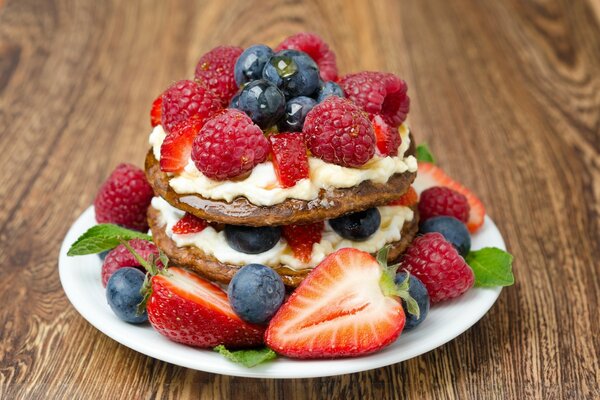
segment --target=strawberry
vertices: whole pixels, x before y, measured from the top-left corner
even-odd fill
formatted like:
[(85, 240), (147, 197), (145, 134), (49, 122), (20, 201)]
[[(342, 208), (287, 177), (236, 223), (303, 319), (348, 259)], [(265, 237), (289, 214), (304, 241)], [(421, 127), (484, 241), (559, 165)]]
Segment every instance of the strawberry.
[(418, 197), (419, 197), (416, 191), (413, 186), (410, 186), (407, 192), (404, 194), (399, 198), (393, 201), (388, 204), (390, 206), (405, 206), (409, 207), (415, 205), (418, 201)]
[(276, 173), (281, 186), (285, 188), (294, 186), (300, 180), (308, 177), (309, 171), (308, 158), (306, 152), (306, 147), (301, 133), (281, 133), (268, 137), (271, 144), (271, 154)]
[(198, 233), (204, 230), (208, 225), (207, 221), (188, 213), (186, 213), (172, 228), (173, 233), (178, 234), (185, 234)]
[(470, 208), (469, 216), (467, 224), (468, 229), (472, 233), (478, 230), (483, 224), (486, 211), (484, 205), (478, 197), (468, 189), (448, 176), (444, 171), (432, 163), (424, 162), (419, 162), (418, 167), (418, 172), (417, 177), (413, 184), (416, 190), (419, 194), (430, 187), (439, 186), (447, 187), (463, 195), (467, 198)]
[(151, 122), (151, 126), (154, 127), (160, 124), (161, 123), (162, 111), (162, 94), (156, 98), (152, 104), (152, 106), (150, 114)]
[(275, 351), (289, 357), (307, 359), (349, 357), (363, 355), (377, 351), (394, 342), (402, 331), (405, 323), (405, 315), (398, 297), (406, 298), (411, 306), (411, 312), (418, 314), (418, 306), (408, 294), (408, 283), (404, 282), (399, 288), (394, 283), (395, 270), (387, 269), (384, 261), (387, 257), (387, 247), (378, 254), (377, 260), (368, 253), (352, 248), (345, 248), (331, 254), (310, 273), (271, 320), (265, 335), (265, 343)]
[(195, 119), (191, 119), (178, 123), (165, 138), (161, 146), (160, 167), (162, 171), (169, 172), (177, 172), (183, 170), (190, 158), (193, 143), (195, 138), (203, 125), (202, 121)]
[(387, 124), (380, 115), (375, 115), (371, 120), (376, 139), (377, 152), (383, 156), (398, 156), (398, 149), (402, 142), (400, 135), (397, 128), (394, 128)]
[(304, 225), (287, 225), (282, 227), (283, 229), (282, 233), (287, 242), (292, 249), (295, 257), (305, 263), (308, 263), (311, 259), (313, 244), (321, 241), (324, 224), (323, 220), (316, 223)]

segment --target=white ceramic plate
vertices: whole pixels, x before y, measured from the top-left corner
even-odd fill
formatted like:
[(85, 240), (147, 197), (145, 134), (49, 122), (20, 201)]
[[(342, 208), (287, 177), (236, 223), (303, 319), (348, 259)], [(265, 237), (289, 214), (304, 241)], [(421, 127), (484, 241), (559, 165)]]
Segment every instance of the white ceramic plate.
[[(105, 299), (105, 291), (101, 283), (101, 261), (97, 255), (70, 257), (66, 255), (68, 248), (82, 233), (95, 224), (94, 207), (89, 207), (71, 227), (62, 244), (59, 257), (59, 269), (61, 282), (67, 296), (77, 311), (96, 328), (118, 342), (140, 353), (177, 365), (198, 370), (226, 375), (261, 378), (304, 378), (330, 376), (357, 372), (386, 366), (412, 358), (434, 349), (457, 337), (484, 316), (499, 296), (501, 288), (484, 289), (480, 288), (472, 289), (459, 298), (434, 306), (425, 321), (413, 330), (402, 334), (396, 342), (382, 351), (368, 356), (350, 359), (311, 361), (298, 361), (281, 357), (273, 361), (249, 369), (231, 362), (214, 352), (207, 350), (202, 350), (171, 342), (152, 329), (150, 325), (132, 325), (119, 320), (112, 312)], [(492, 246), (505, 249), (505, 244), (500, 233), (491, 219), (486, 217), (484, 225), (472, 238), (472, 249)]]

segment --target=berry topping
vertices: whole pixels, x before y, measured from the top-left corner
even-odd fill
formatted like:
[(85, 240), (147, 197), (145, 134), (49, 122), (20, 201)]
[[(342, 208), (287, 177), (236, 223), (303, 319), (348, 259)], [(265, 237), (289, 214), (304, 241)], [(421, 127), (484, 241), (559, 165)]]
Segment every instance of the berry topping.
[(243, 320), (250, 323), (259, 324), (265, 324), (272, 318), (283, 302), (285, 294), (285, 288), (281, 277), (272, 269), (266, 266), (259, 264), (249, 264), (240, 269), (233, 277), (229, 285), (227, 294), (232, 307), (238, 316)]
[(262, 79), (251, 82), (244, 86), (239, 95), (236, 108), (245, 112), (261, 129), (266, 129), (277, 123), (278, 120), (284, 115), (285, 109), (285, 98), (283, 94), (273, 83)]
[(469, 232), (465, 225), (456, 218), (448, 216), (438, 216), (436, 217), (432, 217), (421, 224), (419, 230), (422, 234), (433, 232), (441, 233), (447, 241), (451, 243), (457, 250), (461, 256), (465, 257), (469, 252), (471, 245), (471, 240)]
[(365, 111), (373, 116), (379, 114), (390, 127), (397, 128), (404, 121), (409, 110), (410, 101), (407, 95), (407, 86), (405, 82), (396, 76), (390, 73), (374, 72), (364, 71), (359, 73), (347, 75), (341, 79), (340, 83), (347, 96)]
[(474, 285), (474, 276), (473, 272), (456, 250), (440, 233), (428, 233), (416, 238), (403, 257), (400, 269), (405, 269), (422, 281), (427, 288), (432, 304), (459, 296)]
[(307, 263), (311, 260), (313, 245), (321, 241), (324, 225), (323, 220), (312, 224), (300, 225), (287, 225), (282, 227), (282, 233), (288, 244), (291, 247), (295, 257), (305, 263)]
[(396, 200), (395, 200), (388, 204), (390, 206), (405, 206), (409, 207), (415, 205), (418, 201), (418, 195), (416, 191), (413, 186), (410, 186), (406, 193)]
[(240, 319), (230, 306), (226, 293), (217, 286), (181, 268), (171, 267), (168, 274), (159, 274), (152, 277), (151, 282), (152, 291), (147, 304), (148, 318), (154, 329), (171, 340), (188, 345), (203, 348), (212, 348), (218, 345), (223, 345), (234, 348), (250, 347), (262, 344), (263, 340), (264, 328), (260, 326), (249, 324)]
[[(406, 321), (404, 329), (406, 331), (413, 329), (424, 321), (428, 313), (430, 306), (429, 296), (427, 290), (421, 281), (413, 275), (409, 275), (409, 294), (418, 304), (420, 313), (418, 317), (409, 313), (407, 304), (405, 300), (402, 300), (403, 309), (406, 316)], [(406, 278), (408, 274), (405, 272), (399, 272), (396, 276), (395, 281), (397, 284), (401, 284)]]
[(317, 102), (320, 103), (330, 96), (345, 97), (345, 95), (341, 87), (336, 83), (332, 81), (328, 81), (323, 83), (320, 88), (318, 92), (317, 98)]
[(188, 213), (187, 213), (173, 226), (172, 230), (174, 234), (187, 234), (198, 233), (204, 230), (208, 225), (207, 221)]
[(184, 169), (190, 158), (194, 140), (204, 123), (197, 119), (191, 119), (180, 122), (172, 128), (171, 132), (167, 134), (160, 148), (160, 167), (162, 171), (169, 172), (178, 172)]
[(302, 131), (304, 122), (307, 114), (317, 103), (314, 99), (304, 96), (300, 96), (291, 99), (286, 103), (285, 110), (285, 114), (278, 125), (279, 131), (300, 132)]
[(315, 62), (305, 53), (295, 50), (284, 50), (274, 54), (267, 63), (263, 71), (263, 78), (271, 82), (281, 89), (287, 99), (299, 96), (312, 96), (317, 90), (320, 83), (319, 70)]
[(221, 109), (220, 99), (205, 86), (190, 80), (182, 80), (171, 85), (162, 95), (161, 124), (166, 131), (170, 132), (175, 125), (185, 120), (193, 118), (197, 119), (202, 123), (212, 116)]
[(314, 107), (308, 114), (305, 121), (303, 131), (307, 145), (312, 154), (328, 162), (347, 167), (358, 167), (363, 165), (373, 157), (375, 150), (375, 139), (372, 124), (364, 113), (349, 100), (333, 96)]
[(441, 186), (448, 187), (463, 195), (467, 198), (470, 208), (469, 217), (467, 223), (467, 227), (470, 232), (474, 232), (480, 228), (484, 223), (485, 209), (484, 205), (478, 197), (468, 189), (448, 176), (444, 171), (432, 163), (424, 162), (419, 162), (418, 167), (418, 172), (417, 177), (414, 183), (415, 188), (419, 193), (430, 187), (437, 186)]
[[(139, 267), (140, 270), (143, 270), (139, 262), (125, 246), (119, 245), (109, 252), (105, 258), (102, 266), (101, 275), (103, 287), (106, 287), (107, 283), (114, 272), (124, 267)], [(143, 259), (147, 260), (151, 257), (158, 258), (159, 254), (159, 250), (154, 243), (140, 239), (131, 239), (128, 243)]]
[(126, 267), (120, 269), (113, 274), (108, 281), (106, 288), (106, 296), (108, 304), (116, 315), (122, 320), (130, 323), (139, 324), (147, 321), (148, 317), (146, 312), (138, 313), (138, 305), (144, 300), (141, 291), (145, 278), (145, 273), (135, 268)]
[(398, 156), (398, 149), (402, 142), (400, 135), (397, 128), (393, 128), (385, 122), (381, 116), (375, 115), (372, 119), (373, 128), (375, 134), (378, 153), (383, 156)]
[(432, 217), (439, 216), (452, 216), (466, 223), (468, 221), (470, 208), (467, 198), (463, 195), (449, 188), (441, 186), (436, 186), (425, 190), (421, 194), (418, 207), (421, 221), (425, 221)]
[(364, 241), (366, 240), (377, 231), (381, 223), (381, 216), (379, 210), (376, 208), (372, 208), (364, 211), (348, 214), (342, 216), (328, 221), (332, 229), (341, 236), (346, 239), (354, 241)]
[(235, 80), (237, 85), (240, 86), (245, 83), (262, 78), (262, 73), (265, 65), (273, 54), (273, 52), (271, 48), (265, 45), (258, 44), (247, 48), (243, 52), (236, 61), (234, 70)]
[(270, 145), (260, 128), (254, 124), (248, 116), (240, 111), (232, 109), (227, 109), (206, 122), (193, 142), (191, 157), (198, 169), (209, 178), (217, 180), (224, 180), (236, 177), (252, 170), (254, 166), (266, 160), (270, 151)]
[(224, 231), (226, 240), (230, 247), (237, 251), (248, 254), (259, 254), (267, 251), (274, 247), (279, 241), (281, 237), (281, 228), (277, 226), (251, 227), (247, 226), (242, 226), (226, 225)]
[(309, 167), (306, 147), (301, 133), (282, 133), (269, 136), (272, 152), (271, 152), (273, 164), (277, 177), (281, 186), (285, 188), (294, 186), (300, 180), (309, 177)]
[(325, 81), (333, 81), (337, 80), (337, 72), (336, 57), (334, 53), (324, 41), (318, 35), (310, 33), (303, 32), (291, 36), (285, 39), (277, 48), (276, 50), (293, 49), (305, 52), (315, 61), (319, 68), (321, 79)]
[(113, 223), (128, 228), (144, 232), (148, 231), (148, 224), (146, 218), (146, 212), (153, 196), (154, 196), (152, 188), (146, 178), (144, 171), (137, 167), (130, 164), (122, 163), (116, 167), (109, 177), (100, 188), (94, 202), (97, 223)]
[(151, 126), (154, 127), (160, 124), (161, 124), (162, 110), (162, 95), (160, 95), (153, 101), (151, 110), (150, 114), (151, 122)]
[(202, 56), (198, 62), (195, 72), (195, 79), (203, 83), (214, 93), (218, 96), (223, 106), (227, 105), (232, 97), (238, 89), (234, 76), (234, 68), (236, 61), (243, 51), (243, 48), (232, 46), (218, 46)]

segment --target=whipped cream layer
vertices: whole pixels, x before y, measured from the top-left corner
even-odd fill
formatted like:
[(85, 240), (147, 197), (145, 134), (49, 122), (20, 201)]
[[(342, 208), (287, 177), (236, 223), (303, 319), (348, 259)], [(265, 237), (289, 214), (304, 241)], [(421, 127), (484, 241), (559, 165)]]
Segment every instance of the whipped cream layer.
[[(383, 157), (375, 155), (369, 162), (358, 168), (350, 168), (328, 163), (315, 157), (309, 157), (309, 178), (299, 180), (295, 186), (288, 188), (284, 188), (279, 185), (273, 163), (268, 161), (255, 166), (250, 175), (245, 179), (237, 181), (218, 181), (210, 179), (201, 173), (190, 158), (183, 172), (172, 175), (169, 184), (177, 194), (197, 194), (207, 199), (231, 201), (238, 197), (246, 197), (250, 203), (259, 206), (269, 206), (281, 203), (288, 199), (296, 199), (308, 201), (316, 199), (321, 189), (337, 189), (353, 187), (364, 181), (370, 180), (376, 183), (385, 183), (394, 174), (408, 172), (415, 172), (417, 168), (417, 159), (413, 156), (403, 157), (410, 145), (409, 128), (404, 124), (399, 127), (402, 143), (396, 157)], [(160, 149), (166, 134), (161, 125), (157, 125), (150, 134), (149, 141), (156, 159), (160, 161)]]
[(387, 244), (400, 240), (404, 222), (413, 220), (414, 214), (410, 208), (401, 206), (386, 206), (378, 207), (381, 215), (381, 224), (379, 228), (368, 240), (360, 242), (345, 239), (336, 233), (326, 220), (321, 241), (313, 245), (310, 262), (305, 263), (294, 257), (292, 250), (283, 237), (279, 241), (274, 247), (267, 251), (259, 254), (248, 254), (236, 251), (228, 245), (223, 231), (218, 231), (209, 225), (202, 232), (182, 235), (173, 233), (172, 228), (184, 215), (183, 211), (176, 209), (163, 199), (159, 197), (153, 197), (151, 206), (160, 212), (161, 218), (161, 224), (165, 225), (167, 235), (176, 243), (178, 247), (193, 246), (201, 250), (208, 256), (212, 256), (220, 262), (235, 265), (243, 265), (251, 263), (258, 263), (273, 267), (285, 265), (294, 270), (301, 270), (313, 268), (317, 265), (328, 255), (342, 248), (353, 247), (371, 253), (375, 253)]

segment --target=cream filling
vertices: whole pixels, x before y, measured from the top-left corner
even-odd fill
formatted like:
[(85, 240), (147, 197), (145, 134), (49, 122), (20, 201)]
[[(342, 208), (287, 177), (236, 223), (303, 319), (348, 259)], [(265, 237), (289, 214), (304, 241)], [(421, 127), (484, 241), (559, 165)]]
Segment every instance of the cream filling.
[[(402, 138), (402, 142), (397, 157), (383, 157), (375, 155), (369, 162), (359, 168), (348, 168), (325, 162), (315, 157), (309, 157), (309, 178), (300, 180), (295, 186), (288, 188), (282, 188), (278, 182), (273, 163), (268, 161), (255, 166), (251, 173), (246, 179), (238, 181), (215, 181), (203, 175), (196, 167), (191, 158), (181, 173), (173, 175), (169, 182), (174, 191), (180, 194), (198, 194), (207, 199), (231, 201), (238, 197), (245, 197), (253, 204), (260, 206), (269, 206), (280, 203), (290, 198), (308, 201), (316, 199), (321, 189), (333, 189), (353, 187), (364, 181), (370, 180), (376, 183), (385, 183), (395, 173), (413, 172), (417, 171), (417, 159), (413, 156), (403, 157), (410, 145), (409, 128), (404, 124), (399, 127), (399, 132)], [(156, 159), (160, 161), (160, 149), (166, 134), (161, 125), (157, 125), (152, 131), (149, 138), (149, 142), (153, 149), (153, 153)]]
[(175, 208), (163, 199), (159, 197), (153, 197), (151, 206), (160, 212), (161, 224), (165, 224), (166, 233), (179, 247), (192, 246), (201, 250), (208, 256), (212, 256), (222, 263), (241, 265), (257, 263), (273, 267), (281, 265), (285, 265), (294, 270), (301, 270), (314, 268), (328, 255), (342, 248), (351, 247), (371, 253), (375, 253), (387, 244), (400, 240), (402, 228), (405, 222), (413, 220), (414, 214), (410, 208), (401, 206), (384, 206), (378, 207), (381, 215), (381, 226), (367, 241), (357, 242), (342, 238), (326, 222), (321, 241), (313, 245), (310, 261), (306, 264), (294, 257), (292, 250), (283, 237), (274, 247), (267, 251), (259, 254), (248, 254), (236, 251), (227, 244), (224, 232), (215, 230), (211, 225), (198, 233), (181, 235), (173, 233), (172, 228), (186, 213)]

